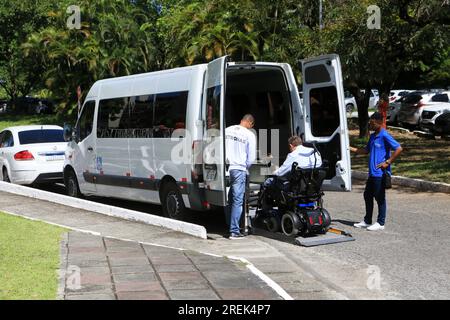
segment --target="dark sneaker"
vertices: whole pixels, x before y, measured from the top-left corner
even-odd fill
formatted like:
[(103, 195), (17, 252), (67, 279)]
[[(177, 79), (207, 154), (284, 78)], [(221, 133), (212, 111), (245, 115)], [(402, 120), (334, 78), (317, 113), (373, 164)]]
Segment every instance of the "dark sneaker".
[(239, 233), (239, 234), (232, 233), (229, 237), (230, 240), (243, 239), (245, 236)]

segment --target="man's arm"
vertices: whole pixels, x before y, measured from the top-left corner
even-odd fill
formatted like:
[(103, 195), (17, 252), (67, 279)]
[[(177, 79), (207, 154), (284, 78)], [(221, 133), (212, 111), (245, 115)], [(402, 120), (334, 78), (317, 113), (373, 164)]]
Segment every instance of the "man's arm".
[(384, 170), (388, 168), (395, 160), (400, 154), (403, 150), (403, 149), (400, 145), (391, 156), (389, 159), (382, 163), (377, 166), (377, 168), (381, 168)]
[(389, 134), (385, 136), (385, 141), (388, 145), (391, 150), (395, 150), (391, 157), (384, 162), (378, 165), (377, 168), (381, 168), (384, 170), (388, 168), (390, 164), (392, 164), (395, 160), (400, 154), (403, 150), (402, 146)]
[(248, 141), (247, 158), (246, 163), (247, 169), (249, 169), (256, 159), (256, 138), (252, 133)]
[(282, 166), (277, 169), (273, 174), (277, 176), (282, 176), (289, 172), (290, 172), (293, 162), (293, 158), (291, 154), (288, 154), (288, 155)]
[(350, 146), (350, 150), (351, 152), (355, 152), (357, 154), (367, 155), (369, 153), (366, 148), (357, 148)]

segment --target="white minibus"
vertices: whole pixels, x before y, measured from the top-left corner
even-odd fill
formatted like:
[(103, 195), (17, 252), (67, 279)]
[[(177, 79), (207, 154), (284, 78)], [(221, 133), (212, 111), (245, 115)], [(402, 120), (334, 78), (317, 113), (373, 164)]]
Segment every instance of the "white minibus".
[(180, 219), (187, 208), (194, 210), (208, 210), (213, 207), (225, 207), (227, 202), (226, 152), (223, 139), (225, 128), (239, 123), (243, 115), (250, 113), (255, 117), (255, 132), (258, 136), (258, 158), (250, 172), (250, 188), (256, 190), (267, 175), (283, 162), (288, 153), (287, 139), (292, 135), (300, 135), (307, 142), (315, 143), (327, 165), (327, 176), (323, 186), (325, 190), (351, 191), (351, 175), (348, 134), (341, 67), (339, 57), (333, 54), (301, 61), (303, 102), (301, 103), (294, 74), (289, 64), (260, 62), (229, 62), (226, 56), (205, 64), (97, 81), (88, 92), (74, 130), (67, 128), (65, 135), (69, 141), (64, 168), (65, 185), (69, 196), (92, 195), (161, 204), (165, 216)]

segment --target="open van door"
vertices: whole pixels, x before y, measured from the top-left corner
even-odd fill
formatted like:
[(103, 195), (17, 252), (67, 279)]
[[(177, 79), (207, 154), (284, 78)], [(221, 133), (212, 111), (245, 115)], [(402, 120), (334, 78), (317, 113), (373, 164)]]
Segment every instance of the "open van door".
[(301, 66), (303, 81), (303, 100), (305, 128), (304, 137), (306, 142), (315, 142), (328, 169), (326, 179), (323, 184), (324, 190), (351, 191), (351, 170), (349, 144), (346, 113), (344, 98), (343, 81), (340, 60), (338, 55), (331, 54), (304, 60), (301, 61)]
[(203, 115), (205, 123), (204, 131), (205, 146), (203, 152), (203, 174), (205, 185), (205, 191), (206, 199), (210, 204), (218, 206), (226, 206), (227, 202), (226, 199), (225, 156), (225, 144), (224, 146), (225, 128), (224, 110), (225, 102), (225, 81), (226, 77), (227, 55), (209, 63), (206, 71), (203, 98)]

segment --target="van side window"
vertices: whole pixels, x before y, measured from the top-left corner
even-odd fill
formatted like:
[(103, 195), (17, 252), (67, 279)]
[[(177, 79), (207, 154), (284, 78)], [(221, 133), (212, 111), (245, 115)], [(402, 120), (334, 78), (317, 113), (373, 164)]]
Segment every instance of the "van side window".
[(206, 111), (206, 122), (207, 129), (220, 129), (220, 110), (221, 90), (221, 86), (212, 87), (207, 89), (206, 106), (207, 110)]
[(130, 114), (129, 106), (129, 102), (130, 98), (126, 97), (119, 98), (107, 99), (101, 100), (99, 104), (99, 108), (97, 124), (97, 138), (128, 138), (129, 120), (129, 112)]
[(95, 101), (87, 101), (84, 106), (82, 112), (82, 113), (79, 119), (77, 127), (77, 135), (79, 139), (79, 141), (82, 141), (92, 133), (94, 116), (95, 108)]
[(157, 138), (162, 137), (166, 138), (170, 137), (173, 131), (177, 129), (186, 129), (186, 115), (188, 95), (188, 91), (182, 91), (180, 92), (157, 94), (155, 99), (154, 116), (153, 137)]
[(328, 87), (324, 87), (313, 89), (310, 92), (311, 125), (312, 129), (312, 134), (316, 137), (326, 137), (331, 136), (340, 125), (340, 119), (339, 106), (336, 89), (333, 85)]
[(129, 138), (151, 138), (153, 135), (154, 102), (154, 95), (143, 95), (141, 96), (137, 96), (132, 98), (130, 104), (131, 109), (130, 116), (129, 127), (133, 132)]

